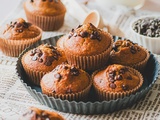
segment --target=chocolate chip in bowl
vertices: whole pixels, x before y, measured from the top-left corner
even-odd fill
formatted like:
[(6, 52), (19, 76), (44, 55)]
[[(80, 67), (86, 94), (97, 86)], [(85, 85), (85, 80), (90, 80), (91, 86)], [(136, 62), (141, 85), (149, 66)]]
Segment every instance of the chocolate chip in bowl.
[(160, 45), (160, 16), (145, 16), (137, 18), (131, 22), (130, 28), (131, 38), (132, 40), (140, 45), (141, 45), (146, 48), (150, 51), (156, 54), (160, 54), (159, 43)]

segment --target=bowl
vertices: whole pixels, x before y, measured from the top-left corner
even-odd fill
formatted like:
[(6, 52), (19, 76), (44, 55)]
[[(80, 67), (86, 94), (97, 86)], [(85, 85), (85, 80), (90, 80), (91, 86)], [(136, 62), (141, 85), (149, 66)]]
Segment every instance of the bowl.
[[(158, 62), (152, 53), (151, 53), (145, 70), (142, 74), (144, 78), (144, 82), (142, 86), (136, 93), (126, 97), (108, 101), (98, 101), (91, 90), (90, 94), (90, 98), (87, 102), (79, 101), (80, 102), (74, 101), (62, 100), (57, 98), (51, 97), (46, 96), (48, 95), (43, 94), (41, 88), (29, 82), (29, 81), (26, 76), (26, 74), (23, 68), (21, 61), (22, 56), (28, 51), (42, 44), (48, 43), (49, 44), (56, 45), (57, 40), (62, 36), (56, 36), (38, 42), (24, 50), (20, 56), (19, 57), (16, 66), (16, 72), (20, 80), (32, 97), (34, 98), (42, 104), (56, 110), (63, 112), (78, 114), (100, 114), (109, 113), (123, 109), (133, 105), (140, 100), (145, 97), (148, 92), (157, 79), (158, 77), (158, 70), (159, 66)], [(117, 36), (113, 36), (113, 38), (115, 41), (119, 39), (125, 39)]]
[[(160, 16), (142, 16), (144, 17), (140, 17), (133, 20), (130, 25), (130, 29), (131, 37), (130, 39), (136, 43), (137, 43), (150, 51), (155, 54), (160, 54), (160, 49), (159, 45), (160, 43), (160, 36), (158, 37), (150, 37), (149, 32), (150, 31), (146, 32), (145, 31), (149, 30), (148, 29), (146, 26), (145, 28), (145, 24), (147, 24), (147, 20), (149, 23), (149, 19), (154, 19), (159, 18), (160, 21), (160, 17)], [(143, 22), (139, 22), (139, 23), (141, 27), (137, 27), (138, 31), (137, 29), (137, 33), (134, 29), (134, 26), (135, 28), (137, 22), (139, 21), (143, 20), (142, 21), (146, 20), (146, 22), (145, 23)], [(160, 22), (159, 23), (159, 36), (160, 34)], [(154, 31), (155, 30), (151, 30), (154, 29), (154, 27), (150, 30)], [(142, 34), (143, 31), (144, 33)], [(145, 34), (147, 35), (142, 35)]]

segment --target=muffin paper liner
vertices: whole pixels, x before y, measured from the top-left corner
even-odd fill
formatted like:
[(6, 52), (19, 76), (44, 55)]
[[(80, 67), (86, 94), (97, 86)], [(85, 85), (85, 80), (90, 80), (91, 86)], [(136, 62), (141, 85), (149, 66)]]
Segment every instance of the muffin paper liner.
[(36, 36), (38, 37), (28, 39), (14, 40), (9, 40), (1, 38), (1, 49), (4, 54), (8, 56), (17, 57), (19, 56), (21, 52), (34, 43), (40, 40), (41, 40), (42, 35), (42, 31), (41, 29), (37, 27), (39, 29), (40, 33), (40, 35)]
[[(83, 90), (77, 93), (67, 94), (60, 94), (48, 93), (48, 90), (44, 88), (40, 88), (42, 89), (42, 93), (43, 93), (49, 96), (50, 97), (59, 98), (63, 100), (67, 100), (71, 101), (75, 100), (73, 101), (86, 101), (88, 97), (90, 89), (92, 85), (92, 81), (90, 76), (88, 74), (88, 78), (90, 79), (90, 82), (88, 86)], [(43, 85), (42, 81), (41, 84), (42, 85)]]
[(79, 56), (72, 54), (69, 52), (68, 53), (66, 49), (65, 51), (65, 48), (64, 48), (66, 56), (69, 64), (73, 64), (77, 66), (77, 67), (87, 71), (93, 71), (98, 69), (102, 67), (107, 64), (107, 62), (109, 58), (110, 52), (112, 48), (113, 40), (111, 35), (109, 34), (107, 34), (111, 41), (110, 45), (105, 51), (101, 53), (96, 55), (86, 56)]
[(150, 55), (149, 51), (146, 49), (142, 47), (141, 47), (146, 53), (146, 58), (142, 61), (136, 64), (131, 65), (131, 67), (132, 67), (140, 71), (141, 72), (143, 72), (149, 59)]
[[(85, 102), (79, 101), (80, 102), (64, 100), (58, 98), (50, 97), (44, 94), (42, 94), (41, 88), (38, 86), (33, 85), (26, 77), (26, 74), (22, 65), (21, 62), (22, 55), (29, 50), (38, 46), (43, 43), (48, 43), (54, 45), (56, 45), (56, 41), (62, 36), (57, 36), (55, 37), (49, 38), (45, 40), (41, 41), (39, 41), (25, 50), (19, 57), (16, 66), (16, 72), (19, 78), (27, 90), (30, 94), (32, 96), (38, 101), (42, 104), (59, 111), (70, 113), (81, 114), (98, 114), (109, 113), (126, 108), (133, 105), (141, 99), (145, 97), (149, 90), (158, 78), (158, 70), (159, 66), (158, 62), (155, 57), (151, 54), (146, 66), (146, 68), (143, 73), (144, 81), (144, 82), (141, 88), (135, 93), (123, 98), (119, 98), (115, 100), (111, 100), (107, 101), (106, 100), (102, 101), (98, 101), (94, 95), (94, 93), (90, 92), (91, 96), (92, 99)], [(120, 39), (121, 38), (117, 36), (113, 36), (114, 40)]]
[(61, 26), (62, 28), (62, 26), (64, 22), (65, 13), (59, 14), (61, 15), (50, 16), (38, 15), (30, 12), (24, 7), (25, 12), (26, 14), (27, 20), (33, 24), (37, 25), (39, 27), (44, 31), (51, 31), (58, 30)]
[(23, 61), (22, 59), (22, 64), (25, 71), (29, 80), (36, 85), (40, 86), (38, 85), (40, 85), (40, 81), (44, 74), (48, 73), (46, 72), (40, 71), (36, 71), (32, 69), (27, 67), (27, 66)]
[(123, 92), (107, 92), (107, 91), (100, 88), (95, 84), (97, 83), (94, 83), (94, 77), (98, 72), (102, 70), (102, 69), (95, 71), (92, 75), (94, 89), (100, 101), (107, 100), (114, 100), (120, 98), (124, 98), (122, 97), (128, 96), (136, 92), (137, 90), (138, 92), (138, 89), (142, 86), (143, 82), (144, 81), (142, 76), (140, 72), (137, 72), (139, 71), (134, 69), (130, 67), (125, 66), (132, 71), (135, 75), (139, 77), (140, 81), (139, 85), (136, 85), (138, 86), (134, 88), (134, 89)]

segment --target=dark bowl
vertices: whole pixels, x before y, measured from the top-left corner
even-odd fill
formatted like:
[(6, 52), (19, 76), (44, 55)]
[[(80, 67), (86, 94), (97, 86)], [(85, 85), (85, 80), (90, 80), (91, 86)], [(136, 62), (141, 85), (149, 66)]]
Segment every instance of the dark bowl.
[[(19, 78), (29, 93), (38, 101), (42, 104), (59, 111), (70, 113), (79, 114), (98, 114), (109, 113), (123, 109), (133, 105), (141, 99), (145, 97), (149, 90), (158, 78), (158, 69), (159, 65), (158, 62), (152, 53), (150, 53), (150, 57), (146, 67), (145, 71), (142, 73), (144, 78), (144, 82), (142, 86), (139, 90), (139, 91), (134, 94), (130, 95), (130, 96), (119, 99), (107, 101), (100, 101), (102, 102), (95, 100), (89, 100), (86, 102), (82, 102), (70, 101), (66, 100), (56, 99), (53, 97), (49, 97), (41, 92), (41, 88), (38, 86), (34, 85), (28, 81), (25, 72), (21, 63), (21, 59), (24, 53), (25, 53), (29, 50), (38, 46), (41, 44), (48, 43), (54, 45), (56, 45), (57, 40), (62, 36), (57, 36), (55, 37), (49, 38), (38, 42), (24, 50), (20, 56), (19, 57), (16, 66), (16, 71), (18, 75)], [(113, 36), (114, 40), (121, 39), (123, 40), (124, 39), (116, 36)], [(92, 98), (94, 98), (93, 95)]]

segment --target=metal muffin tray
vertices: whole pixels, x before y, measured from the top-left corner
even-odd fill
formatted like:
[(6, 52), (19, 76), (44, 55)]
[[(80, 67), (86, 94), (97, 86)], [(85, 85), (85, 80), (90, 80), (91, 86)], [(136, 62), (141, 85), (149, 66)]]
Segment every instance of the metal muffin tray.
[[(139, 90), (139, 91), (134, 94), (130, 95), (130, 96), (119, 99), (107, 101), (97, 101), (92, 93), (92, 89), (91, 92), (90, 98), (89, 100), (85, 102), (81, 101), (80, 102), (57, 99), (53, 98), (55, 97), (49, 97), (41, 92), (41, 88), (30, 83), (29, 80), (27, 80), (26, 74), (21, 63), (21, 59), (24, 53), (25, 53), (29, 50), (38, 46), (41, 44), (45, 44), (46, 43), (54, 45), (56, 45), (57, 40), (62, 36), (56, 36), (38, 42), (24, 50), (19, 57), (16, 66), (16, 71), (19, 78), (27, 90), (30, 94), (32, 96), (38, 101), (42, 104), (59, 111), (70, 113), (79, 114), (100, 114), (109, 113), (123, 109), (133, 105), (141, 99), (145, 97), (149, 90), (158, 78), (158, 69), (159, 65), (158, 62), (151, 52), (150, 55), (150, 57), (146, 67), (145, 71), (142, 73), (144, 78), (144, 82), (142, 86)], [(121, 40), (125, 39), (117, 36), (113, 36), (114, 40), (123, 39)]]

